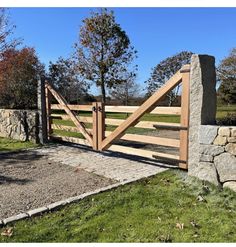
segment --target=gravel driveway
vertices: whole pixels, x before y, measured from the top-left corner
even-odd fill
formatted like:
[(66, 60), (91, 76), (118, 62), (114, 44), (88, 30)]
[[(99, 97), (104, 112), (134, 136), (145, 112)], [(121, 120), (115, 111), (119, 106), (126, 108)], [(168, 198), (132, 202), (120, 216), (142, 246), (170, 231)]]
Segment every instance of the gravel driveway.
[(95, 190), (95, 189), (109, 185), (115, 182), (115, 181), (77, 168), (54, 161), (50, 161), (47, 154), (41, 154), (37, 150), (33, 150), (10, 154), (0, 154), (0, 219), (7, 217), (52, 203), (69, 197), (79, 195), (83, 193)]
[[(17, 152), (16, 153), (0, 154), (0, 219), (6, 218), (13, 215), (53, 203), (54, 202), (95, 190), (117, 182), (132, 181), (153, 175), (164, 171), (169, 167), (160, 163), (140, 158), (128, 158), (124, 155), (103, 152), (102, 154), (77, 145), (55, 145), (39, 149)], [(142, 148), (162, 152), (177, 153), (176, 149), (153, 145), (133, 144), (135, 148)], [(165, 137), (178, 138), (179, 133), (175, 132), (168, 133), (164, 131), (156, 131), (148, 134)], [(123, 145), (127, 145), (124, 141)]]

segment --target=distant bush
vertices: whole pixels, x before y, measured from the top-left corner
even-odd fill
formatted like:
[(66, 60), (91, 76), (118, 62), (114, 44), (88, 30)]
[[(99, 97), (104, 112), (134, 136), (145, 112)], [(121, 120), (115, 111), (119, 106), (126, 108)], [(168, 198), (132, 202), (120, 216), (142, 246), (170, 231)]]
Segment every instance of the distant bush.
[(233, 126), (236, 126), (236, 113), (229, 113), (223, 118), (221, 118), (217, 120), (217, 125)]

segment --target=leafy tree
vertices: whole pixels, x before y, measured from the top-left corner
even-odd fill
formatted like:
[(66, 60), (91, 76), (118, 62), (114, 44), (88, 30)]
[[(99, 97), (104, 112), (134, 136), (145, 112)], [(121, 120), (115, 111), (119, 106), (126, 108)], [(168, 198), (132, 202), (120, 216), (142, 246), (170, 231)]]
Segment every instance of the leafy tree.
[(231, 104), (235, 104), (236, 102), (236, 48), (233, 48), (230, 53), (226, 58), (222, 60), (218, 68), (218, 79), (220, 80), (221, 84), (219, 88), (218, 93), (220, 100), (224, 103)]
[[(152, 72), (150, 78), (146, 81), (147, 85), (148, 96), (152, 95), (157, 89), (158, 89), (180, 69), (184, 65), (190, 63), (191, 55), (194, 53), (186, 51), (183, 51), (173, 56), (169, 57), (164, 60), (163, 60), (152, 69)], [(179, 86), (176, 87), (176, 88), (169, 93), (167, 95), (169, 103), (169, 106), (171, 106), (177, 97), (179, 92)]]
[(43, 76), (44, 72), (44, 66), (40, 63), (35, 51), (33, 48), (26, 47), (20, 50), (17, 50), (13, 48), (5, 50), (2, 54), (0, 61), (0, 105), (4, 107), (15, 108), (20, 108), (24, 109), (36, 107), (37, 101), (37, 81), (38, 75)]
[(5, 8), (0, 8), (0, 55), (4, 50), (16, 47), (16, 45), (20, 43), (20, 41), (15, 39), (11, 39), (9, 38), (11, 34), (12, 34), (15, 27), (13, 24), (12, 26), (7, 15), (6, 10)]
[(48, 76), (50, 81), (54, 84), (61, 94), (65, 97), (68, 102), (74, 102), (78, 103), (79, 100), (81, 102), (82, 98), (87, 97), (87, 91), (89, 87), (87, 83), (83, 80), (81, 78), (78, 74), (75, 68), (75, 62), (71, 59), (64, 59), (61, 57), (54, 63), (50, 62), (49, 68), (49, 72)]
[(115, 85), (113, 89), (110, 91), (110, 95), (115, 99), (122, 102), (123, 105), (127, 105), (129, 104), (131, 99), (140, 95), (140, 89), (139, 85), (135, 82), (135, 78), (136, 78), (135, 74), (131, 75), (130, 74), (129, 78), (122, 83)]
[(102, 99), (104, 103), (106, 100), (106, 88), (110, 89), (116, 84), (121, 83), (129, 78), (123, 76), (131, 75), (127, 72), (132, 61), (136, 56), (136, 52), (130, 44), (130, 40), (125, 32), (116, 22), (113, 11), (110, 12), (106, 9), (101, 9), (101, 11), (97, 13), (92, 12), (90, 17), (83, 20), (83, 25), (80, 29), (80, 42), (76, 44), (76, 57), (78, 60), (77, 68), (79, 73), (88, 81), (96, 84), (101, 89)]

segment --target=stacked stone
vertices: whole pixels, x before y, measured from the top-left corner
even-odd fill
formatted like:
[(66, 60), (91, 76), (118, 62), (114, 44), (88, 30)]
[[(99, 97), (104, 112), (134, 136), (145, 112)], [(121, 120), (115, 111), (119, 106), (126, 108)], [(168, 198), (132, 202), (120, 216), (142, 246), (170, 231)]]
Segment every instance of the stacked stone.
[(38, 120), (37, 111), (25, 110), (0, 109), (0, 136), (14, 139), (23, 141), (30, 140), (36, 142), (38, 137), (38, 130), (37, 128), (38, 124)]
[(236, 190), (236, 127), (229, 126), (229, 127), (212, 126), (206, 125), (202, 125), (200, 128), (199, 138), (200, 146), (199, 167), (202, 167), (202, 172), (204, 168), (204, 173), (201, 172), (202, 179), (208, 180), (216, 184), (220, 183), (225, 187), (229, 187), (234, 190)]

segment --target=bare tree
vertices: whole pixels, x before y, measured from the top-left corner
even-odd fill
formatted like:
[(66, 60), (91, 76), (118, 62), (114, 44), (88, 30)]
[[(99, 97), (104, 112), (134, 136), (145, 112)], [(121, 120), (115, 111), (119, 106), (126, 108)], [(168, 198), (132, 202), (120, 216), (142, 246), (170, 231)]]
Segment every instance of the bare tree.
[(54, 63), (50, 62), (49, 67), (48, 79), (56, 86), (60, 93), (65, 97), (68, 102), (81, 102), (84, 96), (87, 96), (87, 91), (88, 93), (89, 86), (81, 77), (77, 72), (75, 68), (75, 62), (71, 59), (65, 59), (61, 57), (59, 57), (57, 61)]
[(11, 33), (12, 35), (14, 28), (15, 30), (15, 25), (12, 25), (9, 20), (9, 17), (5, 8), (0, 8), (0, 54), (4, 51), (11, 48), (15, 48), (20, 42), (20, 40), (18, 39), (10, 39)]
[[(147, 85), (147, 92), (148, 90), (147, 96), (149, 96), (152, 94), (164, 84), (169, 79), (184, 65), (190, 63), (190, 58), (193, 53), (188, 51), (183, 51), (173, 56), (167, 58), (163, 60), (152, 69), (152, 72), (150, 78), (146, 81)], [(167, 96), (169, 103), (169, 107), (173, 104), (177, 97), (179, 92), (180, 86), (179, 84), (177, 87), (167, 94)]]
[(219, 97), (222, 102), (222, 103), (231, 104), (235, 104), (236, 102), (236, 48), (233, 48), (228, 56), (222, 60), (218, 68), (218, 78), (221, 84), (219, 88), (218, 93)]
[(114, 85), (113, 89), (111, 90), (110, 91), (110, 95), (115, 99), (122, 102), (123, 105), (129, 105), (131, 99), (140, 95), (140, 87), (135, 81), (135, 79), (136, 77), (134, 73), (133, 75), (126, 77), (129, 78), (122, 83), (121, 83)]

